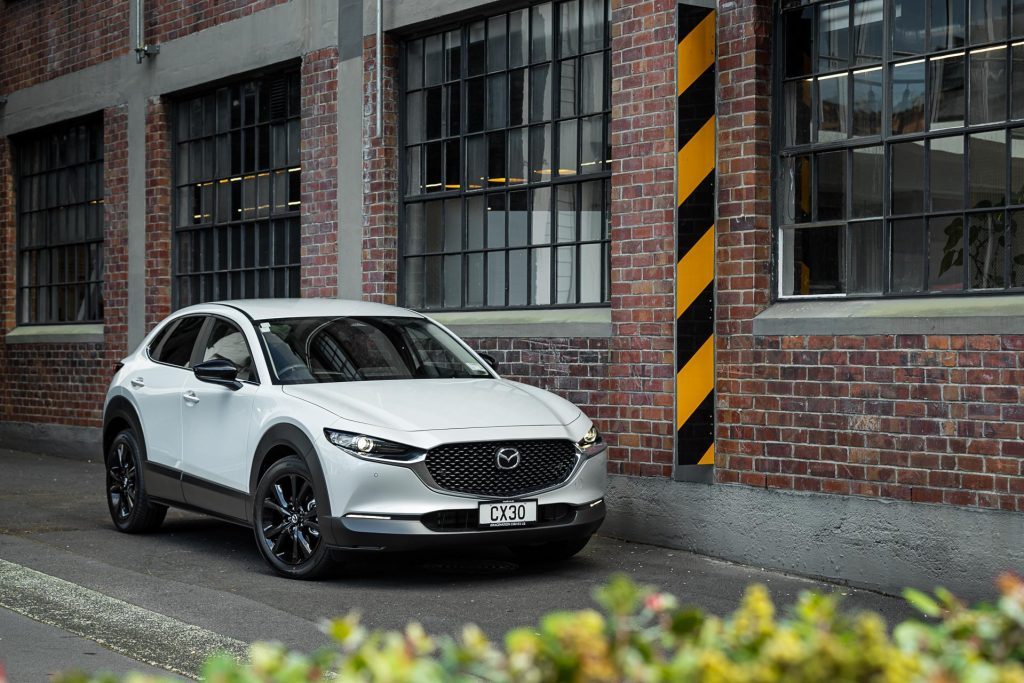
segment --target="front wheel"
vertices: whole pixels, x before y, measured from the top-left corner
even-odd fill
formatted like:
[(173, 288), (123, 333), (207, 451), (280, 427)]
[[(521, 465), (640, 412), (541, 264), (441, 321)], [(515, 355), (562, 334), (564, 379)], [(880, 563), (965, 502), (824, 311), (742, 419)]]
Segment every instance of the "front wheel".
[(111, 518), (118, 530), (128, 533), (143, 533), (157, 529), (163, 521), (168, 508), (150, 501), (145, 490), (142, 474), (142, 453), (140, 445), (133, 431), (129, 428), (122, 431), (113, 440), (105, 458), (107, 498), (108, 506)]
[(571, 558), (581, 551), (590, 540), (590, 535), (580, 538), (574, 538), (532, 545), (514, 546), (510, 548), (516, 559), (525, 564), (537, 564), (562, 562)]
[(273, 464), (262, 477), (257, 487), (253, 502), (254, 531), (259, 549), (267, 563), (281, 576), (298, 579), (311, 579), (321, 577), (333, 567), (329, 551), (321, 536), (315, 491), (310, 473), (304, 462), (296, 456), (289, 456)]

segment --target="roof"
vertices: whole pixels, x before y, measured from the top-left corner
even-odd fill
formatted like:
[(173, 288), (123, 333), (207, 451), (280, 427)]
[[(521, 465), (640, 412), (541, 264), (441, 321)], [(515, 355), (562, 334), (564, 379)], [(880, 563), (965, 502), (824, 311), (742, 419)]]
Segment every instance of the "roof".
[(205, 306), (227, 305), (241, 310), (256, 320), (296, 317), (378, 316), (403, 317), (423, 317), (418, 313), (407, 309), (365, 301), (321, 298), (279, 298), (277, 299), (254, 299), (211, 302)]

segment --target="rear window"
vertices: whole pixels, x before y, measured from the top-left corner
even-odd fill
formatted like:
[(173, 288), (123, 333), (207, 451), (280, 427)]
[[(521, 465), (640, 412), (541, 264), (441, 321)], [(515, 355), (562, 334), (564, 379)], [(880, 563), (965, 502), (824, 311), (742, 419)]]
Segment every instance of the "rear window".
[(187, 368), (191, 366), (191, 357), (197, 338), (205, 320), (205, 316), (189, 316), (178, 321), (151, 349), (151, 356), (156, 362)]

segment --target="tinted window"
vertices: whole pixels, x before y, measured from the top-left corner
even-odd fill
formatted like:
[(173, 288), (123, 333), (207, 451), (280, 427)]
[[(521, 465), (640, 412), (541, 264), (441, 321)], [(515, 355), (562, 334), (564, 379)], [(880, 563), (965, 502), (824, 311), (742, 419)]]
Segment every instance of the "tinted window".
[(249, 348), (242, 332), (234, 324), (222, 319), (215, 319), (213, 327), (205, 345), (203, 361), (222, 359), (232, 362), (238, 369), (237, 379), (243, 381), (256, 380), (256, 374), (252, 366), (252, 358)]
[(183, 319), (178, 323), (159, 347), (153, 357), (157, 362), (184, 367), (191, 367), (190, 359), (196, 340), (205, 320), (205, 316), (191, 316)]

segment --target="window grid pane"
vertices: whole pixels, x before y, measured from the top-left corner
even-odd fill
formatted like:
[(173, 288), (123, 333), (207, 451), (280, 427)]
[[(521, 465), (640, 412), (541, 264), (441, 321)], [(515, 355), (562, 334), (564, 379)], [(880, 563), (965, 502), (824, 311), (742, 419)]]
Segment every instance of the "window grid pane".
[[(174, 104), (175, 223), (173, 259), (175, 308), (216, 299), (299, 296), (301, 171), (299, 155), (300, 116), (299, 107), (299, 74), (296, 70), (223, 86), (215, 90)], [(421, 99), (417, 115), (421, 121), (431, 115), (422, 110), (426, 103)], [(428, 157), (428, 173), (444, 173), (435, 168), (436, 161)], [(437, 46), (418, 43), (416, 49), (433, 51)], [(440, 76), (418, 73), (419, 82)]]
[[(1024, 286), (1018, 222), (1024, 203), (1024, 5), (1018, 2), (954, 3), (950, 6), (925, 0), (828, 0), (785, 4), (777, 16), (782, 58), (776, 68), (779, 130), (775, 202), (779, 295), (881, 296), (1018, 289)], [(825, 251), (842, 256), (824, 263), (822, 255), (804, 246), (826, 244), (825, 235), (838, 237)]]
[(609, 302), (610, 87), (609, 0), (561, 0), (478, 20), (444, 33), (446, 96), (435, 98), (431, 89), (442, 87), (424, 64), (433, 46), (440, 45), (440, 33), (409, 41), (404, 45), (403, 184), (401, 297), (406, 306), (428, 309), (600, 305)]
[(51, 128), (17, 137), (14, 142), (17, 198), (17, 311), (20, 325), (103, 321), (103, 241), (104, 223), (103, 122), (98, 118)]

